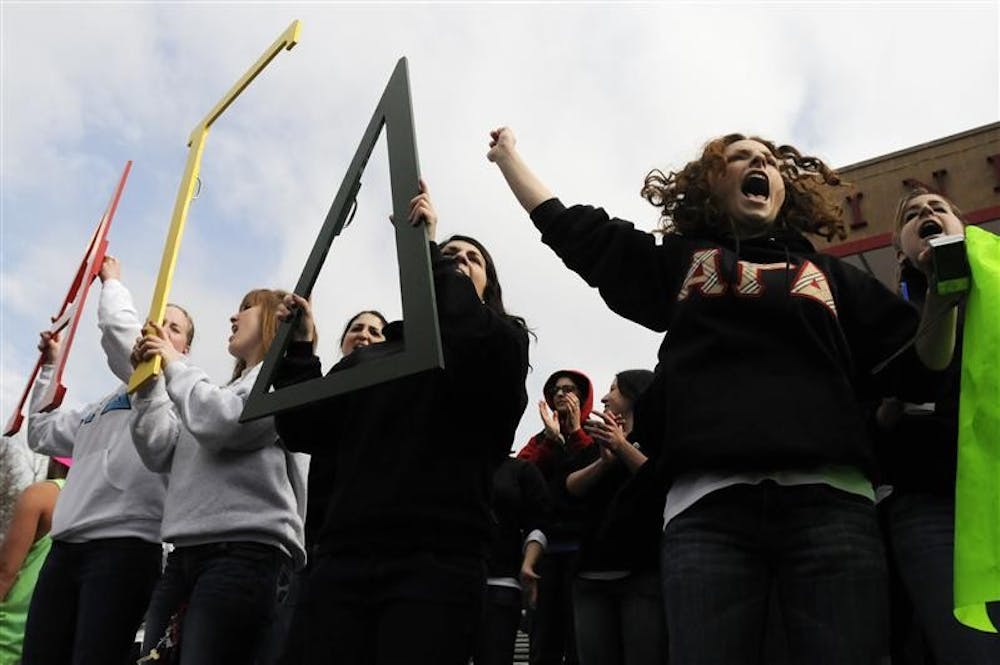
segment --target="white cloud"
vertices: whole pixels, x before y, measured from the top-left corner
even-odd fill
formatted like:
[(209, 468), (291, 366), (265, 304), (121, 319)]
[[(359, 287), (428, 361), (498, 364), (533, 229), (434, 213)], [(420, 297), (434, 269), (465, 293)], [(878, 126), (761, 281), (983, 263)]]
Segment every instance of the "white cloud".
[[(764, 134), (842, 165), (997, 120), (998, 114), (997, 7), (995, 3), (704, 4), (574, 5), (325, 5), (3, 4), (2, 251), (3, 415), (12, 408), (10, 382), (33, 363), (34, 336), (63, 296), (87, 234), (101, 213), (126, 158), (136, 162), (110, 237), (141, 311), (147, 307), (192, 127), (293, 17), (303, 19), (302, 43), (277, 57), (210, 131), (202, 169), (203, 193), (193, 205), (171, 298), (191, 309), (200, 333), (192, 357), (220, 381), (228, 379), (227, 319), (246, 290), (260, 285), (293, 286), (388, 76), (401, 54), (409, 59), (420, 161), (440, 214), (441, 235), (460, 230), (483, 239), (498, 260), (507, 303), (539, 332), (528, 390), (533, 404), (548, 373), (568, 365), (590, 372), (599, 398), (618, 369), (653, 366), (659, 337), (617, 317), (544, 246), (485, 155), (488, 130), (501, 123), (515, 127), (526, 159), (565, 201), (596, 203), (650, 230), (657, 213), (637, 195), (644, 176), (652, 167), (678, 168), (712, 136), (737, 130)], [(329, 362), (343, 321), (354, 311), (373, 304), (398, 313), (392, 250), (387, 243), (384, 162), (371, 161), (356, 222), (338, 241), (316, 292), (324, 351)], [(110, 387), (91, 321), (81, 331), (68, 374), (72, 397), (93, 400)], [(529, 405), (516, 445), (538, 428), (536, 411)]]

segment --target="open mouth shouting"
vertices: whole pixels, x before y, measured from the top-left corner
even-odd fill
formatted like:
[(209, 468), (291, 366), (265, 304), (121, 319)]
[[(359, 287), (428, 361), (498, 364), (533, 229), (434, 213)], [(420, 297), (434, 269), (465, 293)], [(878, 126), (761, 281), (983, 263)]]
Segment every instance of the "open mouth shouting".
[(765, 172), (757, 170), (752, 170), (744, 177), (741, 187), (741, 191), (745, 197), (755, 201), (765, 202), (769, 198), (770, 192), (770, 182)]
[(944, 234), (944, 228), (936, 219), (927, 219), (920, 223), (918, 230), (918, 237), (923, 240), (927, 240)]

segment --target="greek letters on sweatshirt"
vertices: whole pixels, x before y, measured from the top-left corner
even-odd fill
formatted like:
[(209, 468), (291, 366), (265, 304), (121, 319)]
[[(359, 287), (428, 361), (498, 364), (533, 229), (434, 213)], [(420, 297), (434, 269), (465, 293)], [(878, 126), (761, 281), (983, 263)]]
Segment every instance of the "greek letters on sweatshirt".
[(661, 348), (655, 381), (637, 404), (635, 436), (671, 475), (689, 469), (791, 469), (833, 464), (854, 465), (872, 476), (874, 464), (859, 400), (893, 392), (905, 369), (916, 366), (913, 350), (873, 377), (871, 369), (907, 342), (916, 331), (919, 313), (874, 278), (834, 257), (818, 253), (800, 234), (788, 233), (741, 241), (738, 248), (732, 239), (668, 234), (658, 246), (653, 236), (588, 205), (566, 208), (556, 199), (550, 199), (531, 212), (544, 242), (599, 292), (612, 311), (655, 331), (668, 331)]
[[(133, 445), (128, 425), (132, 406), (124, 385), (99, 401), (77, 410), (62, 408), (46, 413), (38, 412), (41, 398), (52, 379), (54, 368), (49, 365), (42, 367), (33, 392), (26, 439), (32, 449), (42, 454), (72, 457), (74, 461), (54, 513), (51, 534), (53, 539), (70, 542), (83, 542), (106, 538), (135, 537), (154, 543), (160, 542), (160, 524), (167, 480), (165, 475), (149, 471), (142, 463)], [(140, 333), (140, 323), (129, 293), (118, 280), (106, 280), (102, 286), (98, 310), (98, 322), (109, 367), (124, 382), (130, 377), (131, 369), (128, 359), (133, 341)]]
[(304, 459), (287, 451), (277, 439), (272, 417), (241, 424), (238, 420), (260, 368), (260, 363), (227, 386), (214, 386), (202, 370), (177, 359), (169, 364), (151, 387), (137, 392), (130, 426), (137, 450), (147, 468), (170, 473), (162, 526), (162, 539), (179, 547), (221, 542), (246, 541), (274, 545), (289, 554), (299, 568), (304, 562), (303, 521), (305, 505)]

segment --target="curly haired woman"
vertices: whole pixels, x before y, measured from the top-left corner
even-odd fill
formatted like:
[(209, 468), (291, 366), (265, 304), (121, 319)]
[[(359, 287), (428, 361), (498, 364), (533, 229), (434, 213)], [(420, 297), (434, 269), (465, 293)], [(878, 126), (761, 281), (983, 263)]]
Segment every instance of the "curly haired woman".
[[(875, 375), (871, 370), (914, 336), (920, 313), (869, 275), (815, 249), (804, 235), (844, 236), (842, 223), (823, 197), (823, 189), (839, 180), (820, 160), (765, 140), (733, 134), (709, 142), (700, 157), (675, 173), (650, 172), (642, 194), (662, 211), (662, 242), (593, 206), (564, 207), (529, 169), (516, 150), (513, 132), (504, 127), (493, 132), (488, 158), (496, 164), (548, 243), (569, 267), (597, 289), (612, 311), (650, 329), (670, 332), (661, 347), (655, 381), (636, 406), (634, 437), (655, 461), (668, 489), (664, 511), (661, 571), (671, 664), (756, 663), (760, 654), (770, 589), (776, 589), (794, 663), (879, 663), (887, 653), (886, 565), (873, 507), (873, 457), (860, 401), (888, 392), (917, 362), (911, 349)], [(940, 316), (950, 304), (933, 297), (927, 303), (928, 328), (915, 345), (918, 356), (932, 369), (948, 365), (954, 341), (953, 319)]]

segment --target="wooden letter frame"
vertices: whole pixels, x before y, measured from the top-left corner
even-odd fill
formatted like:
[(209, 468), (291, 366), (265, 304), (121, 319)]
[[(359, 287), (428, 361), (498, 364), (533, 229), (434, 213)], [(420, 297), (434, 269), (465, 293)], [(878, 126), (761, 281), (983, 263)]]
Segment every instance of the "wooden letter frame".
[(282, 323), (266, 356), (241, 418), (245, 422), (420, 372), (444, 367), (428, 243), (423, 225), (413, 226), (406, 222), (411, 199), (419, 193), (419, 173), (406, 58), (398, 62), (361, 140), (295, 288), (295, 293), (308, 298), (335, 238), (341, 233), (361, 183), (361, 177), (383, 127), (386, 131), (397, 257), (405, 334), (403, 351), (369, 361), (329, 375), (271, 391), (275, 370), (283, 358), (291, 337), (292, 323)]
[[(195, 188), (205, 144), (210, 127), (276, 56), (283, 50), (291, 50), (298, 42), (300, 31), (300, 22), (296, 20), (279, 36), (226, 94), (195, 127), (190, 134), (188, 142), (189, 154), (175, 201), (171, 223), (164, 248), (160, 267), (148, 316), (149, 321), (163, 322), (177, 258), (188, 212)], [(162, 359), (158, 355), (136, 367), (130, 379), (127, 391), (133, 392), (160, 373)]]
[[(91, 284), (100, 272), (108, 244), (107, 235), (133, 163), (127, 161), (117, 186), (107, 207), (89, 241), (82, 260), (57, 315), (53, 319), (48, 332), (56, 334), (69, 327), (68, 333), (63, 337), (52, 380), (46, 392), (45, 401), (40, 410), (45, 413), (57, 408), (62, 402), (66, 389), (61, 383), (64, 370)], [(40, 354), (17, 406), (4, 428), (4, 436), (11, 436), (18, 432), (23, 422), (22, 410), (37, 376), (44, 362), (44, 355)]]

